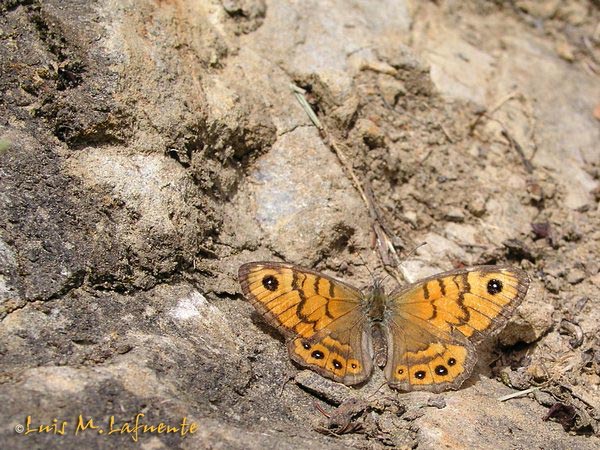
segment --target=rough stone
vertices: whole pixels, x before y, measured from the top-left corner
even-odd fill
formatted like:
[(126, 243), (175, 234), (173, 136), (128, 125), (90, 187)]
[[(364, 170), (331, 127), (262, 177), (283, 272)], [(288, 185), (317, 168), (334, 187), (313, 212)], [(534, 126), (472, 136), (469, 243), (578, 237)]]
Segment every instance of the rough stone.
[(547, 299), (542, 286), (534, 280), (531, 285), (527, 296), (525, 300), (517, 309), (516, 314), (509, 322), (504, 330), (499, 334), (498, 338), (501, 344), (507, 346), (511, 346), (517, 344), (518, 342), (529, 343), (535, 342), (551, 329), (554, 322), (553, 317), (554, 307)]
[(568, 273), (566, 279), (571, 284), (577, 284), (581, 282), (585, 279), (587, 278), (586, 272), (581, 269), (577, 268), (573, 268), (568, 271)]
[[(419, 446), (425, 449), (454, 448), (474, 448), (490, 449), (517, 447), (528, 447), (532, 445), (542, 448), (559, 448), (576, 446), (583, 449), (595, 449), (595, 442), (582, 440), (569, 435), (565, 436), (561, 425), (553, 422), (542, 422), (547, 410), (528, 399), (518, 398), (503, 402), (496, 399), (511, 392), (509, 389), (490, 380), (484, 380), (475, 386), (465, 390), (463, 395), (450, 394), (446, 396), (446, 408), (439, 410), (426, 410), (424, 415), (415, 421), (418, 435)], [(481, 435), (489, 437), (482, 441)], [(474, 424), (466, 427), (465, 424)]]
[[(597, 448), (599, 379), (593, 368), (598, 364), (600, 219), (598, 200), (599, 131), (594, 113), (600, 93), (585, 44), (595, 32), (600, 12), (585, 2), (517, 2), (465, 2), (361, 1), (277, 2), (268, 0), (93, 2), (51, 0), (3, 2), (0, 6), (0, 362), (0, 440), (5, 448), (382, 448), (492, 447)], [(279, 260), (304, 264), (362, 288), (383, 277), (382, 244), (372, 230), (389, 233), (408, 281), (477, 262), (521, 266), (533, 279), (531, 290), (504, 332), (478, 349), (478, 368), (458, 391), (439, 394), (393, 392), (377, 368), (367, 384), (350, 388), (329, 381), (290, 362), (284, 340), (240, 294), (237, 270), (246, 261)], [(557, 401), (535, 395), (498, 402), (510, 389), (488, 378), (491, 360), (494, 371), (512, 371), (514, 384), (524, 388), (531, 379), (576, 410), (577, 424), (567, 433), (558, 422), (545, 421)], [(112, 417), (121, 427), (141, 415), (145, 423), (177, 425), (184, 419), (198, 425), (193, 434), (142, 432), (135, 443), (133, 433), (73, 432), (80, 415), (106, 427)], [(351, 409), (334, 420), (336, 437), (322, 428), (331, 403), (360, 405), (361, 427), (344, 427)], [(29, 417), (37, 425), (67, 420), (66, 434), (15, 432)], [(325, 129), (317, 131), (290, 85), (299, 86)], [(534, 237), (531, 224), (549, 223), (552, 238)], [(367, 207), (357, 188), (369, 186), (376, 206)]]

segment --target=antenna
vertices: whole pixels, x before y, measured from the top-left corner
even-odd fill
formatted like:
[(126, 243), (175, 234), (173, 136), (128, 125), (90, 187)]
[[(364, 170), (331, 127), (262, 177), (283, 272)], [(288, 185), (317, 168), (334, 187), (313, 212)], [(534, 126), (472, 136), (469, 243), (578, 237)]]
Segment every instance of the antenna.
[(407, 254), (404, 258), (405, 261), (407, 259), (412, 255), (420, 248), (425, 245), (427, 245), (427, 242), (423, 242), (417, 245), (410, 251)]
[(398, 268), (401, 272), (405, 281), (411, 283), (414, 281), (408, 275), (406, 271), (402, 268), (402, 264), (412, 255), (415, 254), (418, 249), (427, 244), (428, 243), (424, 241), (417, 245), (406, 254), (403, 258), (403, 259)]
[(376, 283), (376, 277), (375, 277), (373, 272), (370, 269), (366, 261), (359, 252), (358, 254), (359, 258), (362, 262), (372, 279), (373, 283)]

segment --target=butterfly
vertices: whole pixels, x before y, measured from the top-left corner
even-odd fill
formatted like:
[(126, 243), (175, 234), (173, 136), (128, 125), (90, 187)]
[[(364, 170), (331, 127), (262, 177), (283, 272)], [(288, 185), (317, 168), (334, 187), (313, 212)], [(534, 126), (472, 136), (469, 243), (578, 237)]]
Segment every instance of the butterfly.
[(390, 386), (403, 391), (423, 390), (435, 392), (458, 388), (471, 374), (477, 359), (475, 344), (502, 328), (525, 296), (529, 285), (528, 275), (520, 269), (503, 266), (477, 266), (441, 273), (399, 288), (386, 296), (381, 282), (376, 282), (366, 294), (350, 285), (318, 272), (295, 265), (275, 262), (252, 262), (240, 266), (238, 276), (243, 293), (265, 319), (286, 337), (289, 355), (293, 361), (322, 375), (347, 385), (364, 383), (371, 375), (374, 365), (381, 367)]

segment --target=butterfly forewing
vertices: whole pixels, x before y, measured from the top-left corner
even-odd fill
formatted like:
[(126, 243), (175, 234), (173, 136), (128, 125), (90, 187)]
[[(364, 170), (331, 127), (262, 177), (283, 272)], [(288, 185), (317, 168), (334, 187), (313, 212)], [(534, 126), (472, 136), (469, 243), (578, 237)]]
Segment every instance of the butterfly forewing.
[(290, 264), (266, 262), (244, 264), (239, 270), (239, 278), (243, 292), (265, 319), (284, 334), (288, 339), (288, 349), (292, 359), (302, 365), (309, 367), (323, 375), (348, 384), (355, 384), (365, 380), (370, 374), (372, 366), (369, 334), (365, 332), (367, 319), (363, 309), (363, 298), (360, 291), (346, 284), (319, 273)]

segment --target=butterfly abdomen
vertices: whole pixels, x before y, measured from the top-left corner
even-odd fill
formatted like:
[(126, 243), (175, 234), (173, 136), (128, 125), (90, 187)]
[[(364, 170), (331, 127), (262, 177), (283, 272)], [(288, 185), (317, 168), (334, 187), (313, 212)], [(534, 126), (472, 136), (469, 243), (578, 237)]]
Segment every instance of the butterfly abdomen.
[(383, 368), (386, 364), (388, 356), (387, 336), (382, 322), (373, 322), (371, 325), (371, 331), (373, 351), (373, 361), (378, 367)]

